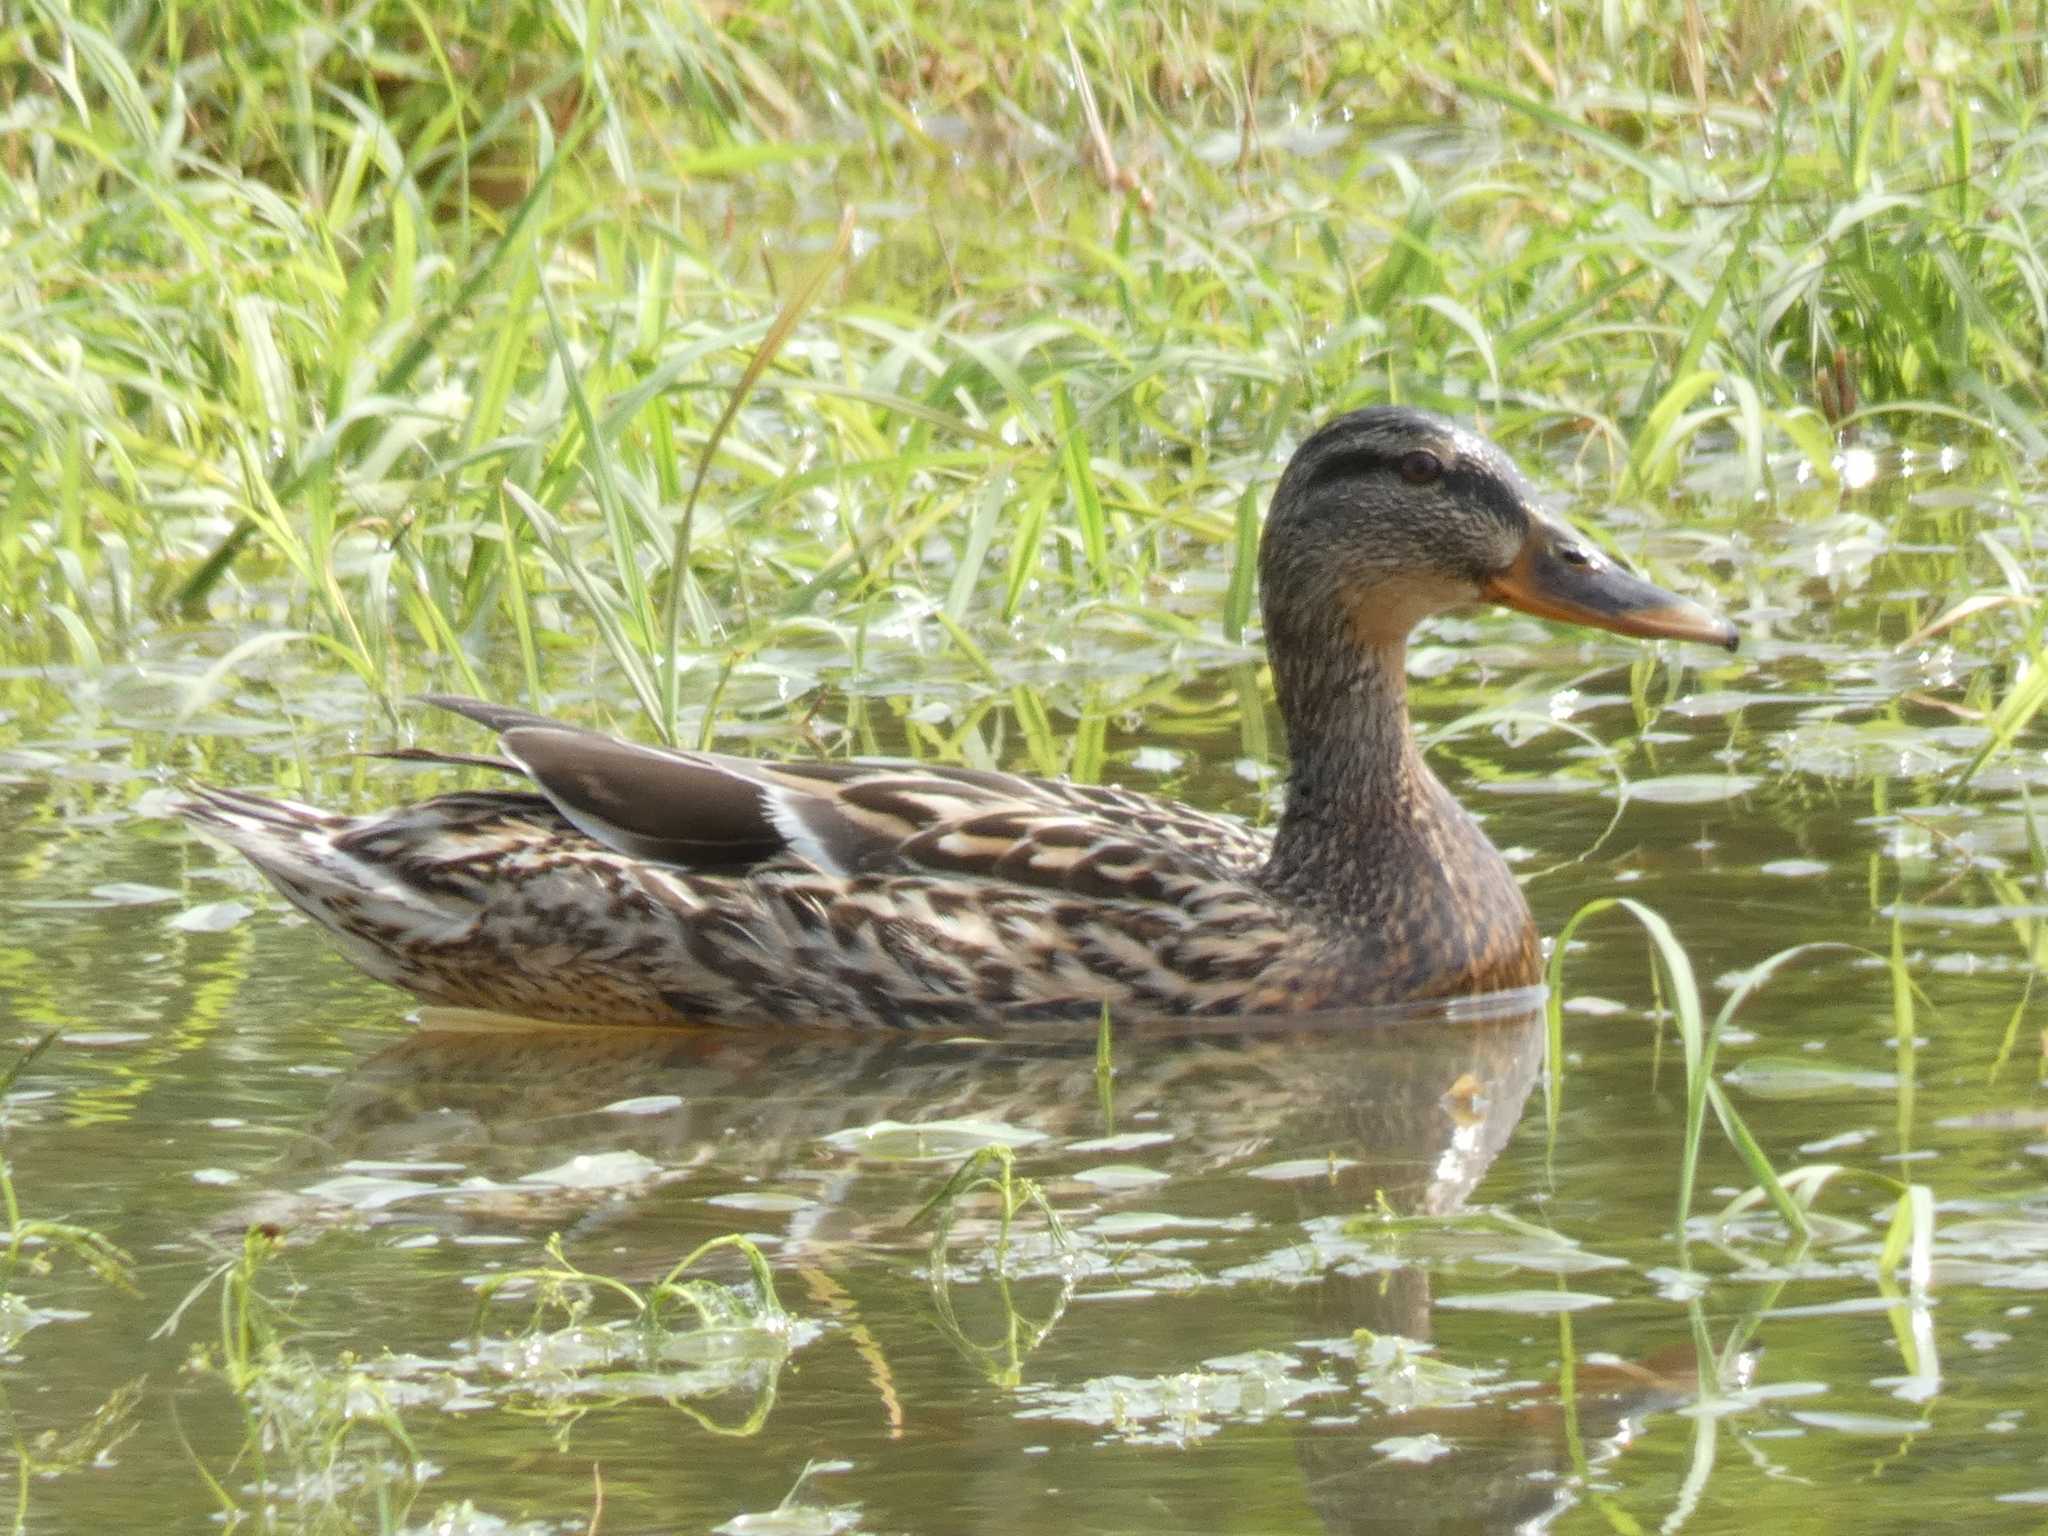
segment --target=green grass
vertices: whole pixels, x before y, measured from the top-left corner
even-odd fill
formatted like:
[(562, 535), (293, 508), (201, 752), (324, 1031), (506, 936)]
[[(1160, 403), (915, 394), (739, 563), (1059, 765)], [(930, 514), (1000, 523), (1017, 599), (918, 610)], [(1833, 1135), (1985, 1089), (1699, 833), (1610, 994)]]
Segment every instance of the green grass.
[[(1381, 6), (1249, 5), (1199, 16), (1156, 5), (861, 4), (457, 6), (72, 5), (36, 0), (0, 31), (0, 574), (10, 649), (29, 659), (97, 665), (173, 637), (225, 662), (191, 689), (196, 710), (277, 645), (322, 647), (386, 702), (427, 683), (572, 693), (600, 642), (609, 699), (631, 696), (664, 734), (709, 735), (717, 701), (793, 652), (850, 673), (903, 646), (973, 685), (1075, 643), (1245, 632), (1254, 515), (1284, 447), (1319, 415), (1390, 396), (1481, 418), (1554, 482), (1623, 506), (1622, 527), (1669, 529), (1676, 489), (1690, 528), (1739, 530), (1753, 495), (1807, 517), (1843, 443), (1954, 445), (2016, 485), (2039, 450), (2048, 300), (2037, 14), (1991, 3), (1865, 14), (1848, 5)], [(2002, 745), (2039, 711), (2040, 689), (1997, 667), (1978, 683)], [(1971, 615), (2040, 650), (2033, 604)], [(1986, 556), (1961, 575), (1968, 591), (1998, 577)]]
[[(1025, 1360), (1054, 1330), (1072, 1295), (1075, 1277), (1069, 1271), (1058, 1284), (1056, 1298), (1041, 1308), (1042, 1315), (1027, 1312), (1014, 1295), (1011, 1272), (1013, 1225), (1021, 1214), (1034, 1210), (1045, 1224), (1045, 1246), (1059, 1256), (1071, 1252), (1074, 1241), (1040, 1183), (1019, 1173), (1011, 1147), (999, 1143), (980, 1147), (966, 1157), (912, 1220), (911, 1226), (930, 1226), (927, 1272), (935, 1325), (965, 1360), (993, 1385), (1012, 1390), (1023, 1381)], [(983, 1338), (972, 1335), (955, 1302), (952, 1285), (956, 1261), (950, 1249), (958, 1227), (985, 1228), (987, 1219), (966, 1220), (980, 1205), (994, 1204), (993, 1233), (973, 1232), (987, 1241), (971, 1262), (992, 1281), (992, 1309), (1001, 1319)], [(1103, 1055), (1098, 1053), (1098, 1085), (1104, 1080)]]
[[(1815, 1200), (1844, 1170), (1836, 1164), (1805, 1164), (1782, 1171), (1776, 1168), (1714, 1071), (1720, 1043), (1738, 1013), (1785, 966), (1823, 951), (1853, 951), (1854, 946), (1828, 941), (1795, 944), (1763, 959), (1739, 977), (1730, 977), (1721, 1007), (1708, 1017), (1692, 958), (1667, 921), (1650, 907), (1629, 898), (1601, 897), (1586, 903), (1559, 930), (1547, 964), (1545, 1117), (1553, 1155), (1565, 1091), (1563, 1023), (1567, 961), (1575, 933), (1587, 922), (1617, 909), (1638, 921), (1650, 940), (1660, 1005), (1652, 1015), (1660, 1031), (1667, 1019), (1680, 1041), (1686, 1110), (1672, 1229), (1682, 1254), (1694, 1232), (1694, 1205), (1709, 1109), (1740, 1166), (1754, 1181), (1699, 1230), (1718, 1237), (1739, 1217), (1766, 1204), (1778, 1215), (1796, 1252), (1822, 1237), (1811, 1216)], [(1909, 1248), (1915, 1287), (1925, 1289), (1933, 1234), (1933, 1196), (1930, 1187), (1880, 1176), (1865, 1176), (1895, 1198), (1893, 1219), (1876, 1269), (1880, 1285), (1890, 1285)], [(1913, 1058), (1918, 990), (1908, 972), (1901, 945), (1902, 926), (1895, 920), (1889, 964), (1898, 1066), (1896, 1094), (1898, 1144), (1903, 1151), (1913, 1144)]]

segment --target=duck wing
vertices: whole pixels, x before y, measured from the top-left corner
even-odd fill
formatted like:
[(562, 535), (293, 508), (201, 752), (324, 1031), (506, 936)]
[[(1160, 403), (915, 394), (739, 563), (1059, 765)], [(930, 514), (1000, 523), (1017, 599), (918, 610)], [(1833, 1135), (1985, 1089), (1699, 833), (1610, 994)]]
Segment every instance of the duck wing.
[(1262, 865), (1269, 847), (1264, 835), (1242, 824), (1118, 788), (1079, 785), (986, 771), (895, 762), (773, 763), (704, 752), (638, 745), (520, 711), (461, 698), (435, 696), (426, 700), (497, 730), (508, 765), (526, 774), (566, 820), (594, 841), (630, 857), (691, 870), (728, 869), (792, 855), (822, 873), (843, 877), (900, 875), (988, 881), (1095, 899), (1180, 900), (1193, 883), (1240, 880)]

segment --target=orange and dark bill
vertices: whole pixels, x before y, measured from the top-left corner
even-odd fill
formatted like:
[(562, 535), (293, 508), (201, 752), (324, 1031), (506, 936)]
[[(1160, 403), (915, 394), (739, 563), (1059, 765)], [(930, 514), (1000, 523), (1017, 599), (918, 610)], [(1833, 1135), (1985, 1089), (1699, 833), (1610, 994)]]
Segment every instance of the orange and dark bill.
[(1515, 564), (1484, 585), (1486, 599), (1541, 617), (1597, 627), (1630, 636), (1692, 640), (1736, 649), (1739, 633), (1730, 621), (1691, 601), (1671, 593), (1628, 572), (1561, 523), (1537, 515)]

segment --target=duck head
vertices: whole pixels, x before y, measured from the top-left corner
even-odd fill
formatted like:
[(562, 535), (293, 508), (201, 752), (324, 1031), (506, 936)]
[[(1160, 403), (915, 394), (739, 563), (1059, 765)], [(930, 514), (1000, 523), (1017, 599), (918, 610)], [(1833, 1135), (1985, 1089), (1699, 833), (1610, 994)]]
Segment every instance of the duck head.
[(1373, 407), (1341, 416), (1312, 434), (1297, 450), (1275, 492), (1260, 553), (1261, 603), (1277, 669), (1283, 656), (1329, 649), (1331, 620), (1338, 618), (1361, 650), (1397, 652), (1418, 620), (1445, 609), (1490, 601), (1533, 614), (1640, 637), (1694, 640), (1733, 649), (1739, 636), (1730, 621), (1637, 576), (1537, 504), (1533, 491), (1508, 455), (1480, 435), (1435, 415), (1403, 407)]

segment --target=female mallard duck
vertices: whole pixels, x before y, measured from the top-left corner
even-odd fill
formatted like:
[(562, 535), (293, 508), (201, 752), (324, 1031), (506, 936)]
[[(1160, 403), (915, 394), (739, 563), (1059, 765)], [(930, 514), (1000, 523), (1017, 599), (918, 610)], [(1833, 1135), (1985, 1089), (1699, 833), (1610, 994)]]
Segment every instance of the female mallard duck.
[(1125, 790), (899, 762), (776, 763), (634, 745), (516, 710), (453, 697), (430, 699), (499, 733), (506, 760), (539, 791), (454, 793), (378, 815), (351, 818), (234, 791), (200, 789), (186, 813), (251, 859), (288, 899), (333, 933), (357, 966), (436, 1003), (569, 1021), (954, 1027), (1047, 1018), (1276, 1014), (1476, 993), (1533, 984), (1541, 970), (1531, 913), (1505, 861), (1422, 760), (1406, 716), (1406, 637), (1422, 617), (1481, 599), (1627, 634), (1736, 644), (1732, 624), (1627, 572), (1543, 511), (1508, 456), (1475, 433), (1419, 411), (1383, 406), (1339, 417), (1300, 445), (1274, 494), (1258, 565), (1266, 638), (1293, 759), (1283, 812), (1271, 832)]

